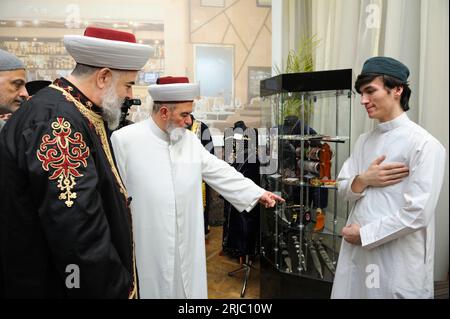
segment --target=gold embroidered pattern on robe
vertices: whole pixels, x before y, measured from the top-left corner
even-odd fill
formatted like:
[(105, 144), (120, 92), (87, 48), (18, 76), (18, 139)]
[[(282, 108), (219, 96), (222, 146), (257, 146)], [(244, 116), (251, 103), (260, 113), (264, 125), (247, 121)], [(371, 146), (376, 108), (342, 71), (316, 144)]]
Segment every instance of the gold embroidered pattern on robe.
[(37, 153), (37, 157), (42, 163), (42, 167), (46, 172), (53, 168), (53, 173), (49, 176), (49, 180), (58, 180), (57, 186), (61, 191), (58, 200), (65, 200), (66, 207), (71, 207), (78, 195), (73, 190), (76, 184), (75, 178), (83, 176), (77, 169), (82, 165), (87, 166), (86, 160), (89, 155), (89, 148), (84, 141), (81, 133), (75, 132), (71, 138), (72, 131), (70, 123), (60, 116), (56, 121), (51, 124), (52, 130), (52, 137), (48, 134), (42, 135), (42, 142)]

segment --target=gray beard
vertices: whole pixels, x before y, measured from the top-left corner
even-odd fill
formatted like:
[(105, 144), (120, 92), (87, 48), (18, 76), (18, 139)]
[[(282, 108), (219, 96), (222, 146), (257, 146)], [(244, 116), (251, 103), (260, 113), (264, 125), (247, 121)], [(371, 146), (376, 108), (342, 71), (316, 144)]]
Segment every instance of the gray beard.
[(102, 116), (104, 120), (108, 123), (108, 129), (112, 130), (116, 129), (119, 125), (121, 114), (121, 107), (124, 101), (124, 98), (119, 98), (115, 90), (115, 86), (116, 85), (112, 84), (105, 93), (103, 97), (102, 108)]
[(170, 121), (167, 127), (167, 131), (171, 142), (175, 143), (182, 139), (186, 131), (186, 128), (174, 126)]

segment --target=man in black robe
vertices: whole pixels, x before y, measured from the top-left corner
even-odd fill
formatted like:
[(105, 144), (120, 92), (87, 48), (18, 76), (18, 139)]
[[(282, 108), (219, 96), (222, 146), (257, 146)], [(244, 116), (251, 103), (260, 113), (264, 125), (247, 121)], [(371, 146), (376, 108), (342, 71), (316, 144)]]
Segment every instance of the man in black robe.
[(109, 138), (110, 130), (117, 126), (120, 115), (120, 108), (125, 98), (132, 98), (131, 87), (134, 83), (138, 70), (143, 67), (150, 55), (150, 47), (137, 44), (133, 34), (114, 30), (88, 27), (83, 36), (64, 36), (64, 43), (67, 50), (77, 62), (77, 66), (69, 77), (55, 80), (52, 85), (41, 90), (15, 112), (0, 134), (0, 277), (2, 289), (0, 296), (8, 298), (136, 298), (138, 288), (128, 195), (117, 170)]

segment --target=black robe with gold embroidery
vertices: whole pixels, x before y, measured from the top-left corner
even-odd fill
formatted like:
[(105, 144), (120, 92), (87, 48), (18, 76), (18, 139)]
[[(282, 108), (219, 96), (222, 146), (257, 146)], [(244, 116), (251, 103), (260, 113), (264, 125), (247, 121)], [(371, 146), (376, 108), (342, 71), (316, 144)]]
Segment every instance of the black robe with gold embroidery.
[(126, 298), (136, 296), (136, 276), (134, 263), (131, 221), (126, 192), (116, 170), (107, 130), (98, 112), (99, 108), (92, 103), (65, 79), (59, 79), (54, 83), (63, 90), (52, 87), (44, 88), (18, 110), (6, 124), (0, 135), (0, 282), (1, 296), (9, 298)]

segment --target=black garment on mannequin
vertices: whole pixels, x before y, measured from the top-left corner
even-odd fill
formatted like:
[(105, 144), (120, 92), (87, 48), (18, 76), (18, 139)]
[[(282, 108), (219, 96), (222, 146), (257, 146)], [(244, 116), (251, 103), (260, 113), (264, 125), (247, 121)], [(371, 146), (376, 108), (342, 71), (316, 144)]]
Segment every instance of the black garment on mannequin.
[[(251, 258), (256, 255), (259, 249), (259, 238), (260, 208), (258, 203), (250, 212), (238, 212), (229, 202), (225, 201), (224, 208), (223, 241), (222, 245), (224, 253), (232, 257), (239, 257), (248, 255)], [(235, 122), (232, 135), (226, 134), (232, 130), (226, 130), (225, 135), (225, 140), (233, 139), (233, 149), (235, 155), (235, 159), (231, 164), (235, 169), (246, 177), (250, 179), (258, 185), (260, 184), (259, 165), (256, 152), (257, 148), (257, 131), (253, 134), (248, 134), (247, 129), (254, 130), (251, 128), (247, 128), (243, 121)], [(234, 133), (240, 133), (241, 128), (243, 135), (244, 143), (238, 141), (233, 138)]]

